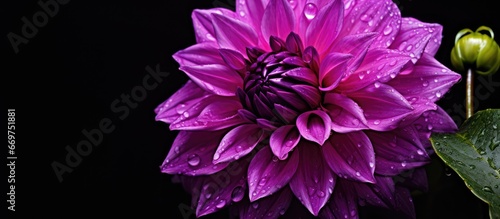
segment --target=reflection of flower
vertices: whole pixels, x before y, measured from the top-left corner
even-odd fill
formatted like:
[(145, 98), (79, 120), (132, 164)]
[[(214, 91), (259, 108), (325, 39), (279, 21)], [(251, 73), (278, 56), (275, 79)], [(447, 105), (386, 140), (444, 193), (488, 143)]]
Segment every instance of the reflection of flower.
[(194, 11), (192, 15), (198, 44), (175, 53), (174, 58), (190, 79), (182, 88), (156, 109), (156, 119), (170, 124), (170, 129), (180, 131), (161, 169), (165, 173), (182, 175), (183, 184), (192, 194), (197, 216), (209, 214), (229, 205), (238, 207), (241, 218), (261, 218), (264, 214), (274, 219), (286, 211), (294, 196), (313, 214), (328, 218), (357, 217), (357, 203), (398, 209), (411, 217), (414, 213), (408, 187), (422, 186), (425, 182), (425, 172), (420, 167), (429, 161), (429, 136), (431, 132), (455, 131), (456, 125), (436, 103), (460, 77), (433, 58), (440, 44), (442, 27), (437, 24), (424, 23), (412, 18), (402, 18), (396, 5), (390, 0), (340, 1), (267, 0), (248, 1), (240, 0), (235, 12), (220, 8)]

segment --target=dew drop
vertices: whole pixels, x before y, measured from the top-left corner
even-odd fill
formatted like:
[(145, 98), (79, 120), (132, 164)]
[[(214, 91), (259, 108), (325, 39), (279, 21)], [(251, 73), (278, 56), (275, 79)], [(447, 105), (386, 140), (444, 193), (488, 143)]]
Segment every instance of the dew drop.
[(411, 44), (407, 46), (406, 49), (408, 51), (410, 51), (413, 47)]
[(252, 202), (252, 206), (255, 210), (256, 209), (259, 207), (259, 203), (257, 202), (253, 203)]
[(217, 151), (214, 155), (213, 159), (216, 160), (218, 160), (220, 157), (220, 153), (217, 153)]
[(226, 201), (222, 199), (216, 204), (216, 208), (220, 208), (219, 209), (224, 207), (226, 205)]
[(370, 18), (367, 14), (363, 14), (365, 15), (362, 15), (360, 19), (363, 21), (367, 21), (371, 19)]
[(306, 5), (304, 9), (304, 13), (305, 17), (309, 20), (311, 20), (316, 16), (317, 12), (317, 6), (313, 3), (310, 3), (306, 4)]
[(240, 11), (239, 14), (242, 18), (243, 17), (246, 15), (244, 11)]
[(422, 85), (422, 86), (426, 87), (430, 84), (429, 83), (428, 81), (424, 81)]
[(354, 217), (356, 215), (356, 211), (355, 210), (351, 210), (350, 213), (351, 217)]
[(371, 168), (375, 167), (374, 166), (374, 163), (373, 162), (369, 162), (370, 169)]
[(188, 155), (188, 159), (187, 161), (190, 166), (195, 166), (199, 165), (200, 161), (201, 161), (199, 156), (197, 154), (193, 154), (189, 156)]
[(177, 155), (178, 154), (180, 153), (180, 149), (177, 145), (174, 149), (174, 151)]
[(207, 33), (206, 36), (207, 39), (213, 41), (216, 39), (209, 33)]
[(320, 197), (324, 197), (325, 196), (325, 192), (321, 191), (318, 190), (317, 195)]
[(396, 74), (394, 73), (390, 73), (390, 77), (394, 79), (396, 76)]
[(189, 117), (189, 114), (186, 110), (183, 114), (184, 117), (187, 118)]
[(233, 202), (238, 202), (242, 200), (244, 196), (244, 189), (240, 186), (238, 186), (232, 191), (231, 198)]
[(417, 152), (418, 155), (424, 155), (424, 152), (422, 150), (418, 149)]
[(375, 125), (379, 125), (380, 124), (380, 120), (376, 120), (372, 123)]
[(182, 114), (186, 109), (186, 105), (185, 104), (181, 104), (176, 107), (176, 111), (178, 114)]
[(289, 3), (292, 8), (295, 9), (297, 5), (297, 0), (288, 0)]
[(375, 88), (378, 88), (382, 85), (378, 82), (375, 82), (374, 84)]
[(486, 192), (493, 193), (493, 192), (492, 188), (488, 186), (485, 186), (481, 189)]
[(354, 119), (351, 121), (354, 126), (358, 126), (360, 122), (358, 119)]
[(240, 152), (244, 149), (243, 148), (241, 145), (238, 145), (235, 149), (235, 151), (239, 153)]
[(358, 178), (359, 177), (361, 176), (360, 173), (360, 172), (356, 172), (355, 174)]
[(279, 212), (280, 215), (284, 215), (286, 211), (284, 210), (286, 209), (281, 209)]
[(436, 97), (440, 98), (442, 96), (441, 92), (437, 91), (439, 92), (436, 92), (435, 96), (436, 94)]
[(389, 26), (387, 26), (384, 28), (383, 33), (384, 35), (388, 35), (392, 32), (393, 28), (392, 27), (388, 25)]
[(267, 180), (268, 179), (264, 177), (259, 181), (259, 185), (262, 186), (264, 186), (266, 184)]
[(406, 167), (407, 164), (406, 161), (403, 161), (401, 164), (402, 167)]

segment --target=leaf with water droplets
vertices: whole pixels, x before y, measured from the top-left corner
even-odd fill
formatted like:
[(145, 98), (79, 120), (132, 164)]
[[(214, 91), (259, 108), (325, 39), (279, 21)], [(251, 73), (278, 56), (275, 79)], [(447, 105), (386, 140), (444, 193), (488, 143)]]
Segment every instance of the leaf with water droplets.
[(500, 219), (500, 149), (497, 147), (500, 142), (500, 130), (496, 128), (500, 123), (500, 109), (489, 109), (480, 111), (465, 121), (458, 132), (453, 134), (442, 134), (434, 133), (431, 138), (431, 141), (435, 150), (439, 157), (459, 175), (465, 182), (467, 186), (476, 196), (490, 205), (490, 218)]

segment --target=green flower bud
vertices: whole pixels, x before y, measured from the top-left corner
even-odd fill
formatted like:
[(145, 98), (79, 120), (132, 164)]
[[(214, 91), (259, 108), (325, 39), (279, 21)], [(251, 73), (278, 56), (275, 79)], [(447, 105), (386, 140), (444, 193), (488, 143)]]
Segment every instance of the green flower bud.
[[(451, 52), (451, 61), (453, 66), (460, 71), (464, 71), (470, 68), (479, 74), (486, 75), (496, 73), (500, 66), (500, 48), (494, 40), (494, 34), (490, 27), (481, 26), (474, 32), (469, 29), (463, 29), (457, 33), (455, 40), (455, 45)], [(486, 30), (490, 34), (483, 34)]]

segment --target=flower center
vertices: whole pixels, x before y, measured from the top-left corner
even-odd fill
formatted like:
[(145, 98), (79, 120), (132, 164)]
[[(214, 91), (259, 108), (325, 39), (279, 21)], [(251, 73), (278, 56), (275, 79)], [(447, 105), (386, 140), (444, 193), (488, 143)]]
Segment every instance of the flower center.
[(255, 47), (247, 48), (247, 55), (250, 61), (247, 65), (244, 83), (244, 89), (238, 91), (238, 95), (245, 109), (249, 111), (254, 115), (259, 118), (265, 119), (272, 123), (278, 125), (288, 124), (295, 121), (295, 118), (302, 112), (310, 110), (319, 106), (321, 100), (321, 96), (318, 86), (317, 71), (318, 73), (318, 56), (316, 51), (313, 47), (309, 47), (304, 50), (299, 36), (292, 32), (285, 41), (275, 37), (270, 37), (270, 42), (271, 52), (266, 52)]

